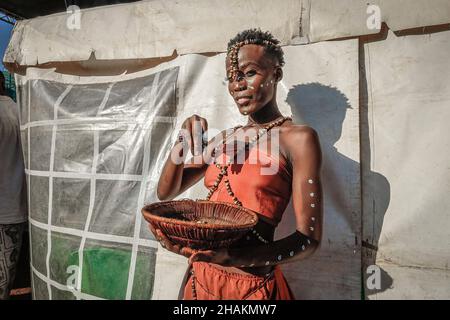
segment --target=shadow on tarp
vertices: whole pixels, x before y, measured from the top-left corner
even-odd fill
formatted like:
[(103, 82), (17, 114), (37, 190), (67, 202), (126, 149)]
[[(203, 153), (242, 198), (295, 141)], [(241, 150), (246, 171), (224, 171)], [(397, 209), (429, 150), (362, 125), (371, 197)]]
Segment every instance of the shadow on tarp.
[[(367, 275), (366, 270), (369, 265), (375, 264), (379, 238), (383, 223), (384, 216), (390, 201), (390, 185), (387, 179), (381, 174), (370, 170), (370, 142), (367, 129), (368, 125), (367, 119), (361, 119), (359, 124), (362, 128), (360, 138), (362, 159), (360, 163), (339, 152), (335, 145), (341, 136), (343, 124), (346, 115), (347, 109), (351, 108), (345, 95), (337, 89), (320, 83), (308, 83), (294, 86), (289, 90), (286, 101), (291, 108), (294, 122), (298, 124), (306, 124), (314, 128), (319, 136), (323, 157), (322, 172), (327, 181), (338, 181), (336, 170), (347, 173), (361, 173), (361, 186), (356, 184), (354, 188), (362, 188), (362, 201), (372, 198), (372, 204), (361, 203), (362, 208), (360, 217), (348, 209), (353, 207), (349, 202), (348, 191), (336, 189), (337, 184), (323, 184), (323, 191), (329, 198), (333, 198), (333, 205), (339, 205), (336, 209), (339, 219), (343, 219), (352, 229), (352, 233), (355, 237), (355, 246), (360, 249), (362, 270), (361, 281), (361, 298), (374, 293), (383, 291), (391, 287), (393, 280), (385, 271), (380, 268), (381, 282), (381, 289), (369, 290), (366, 285)], [(346, 276), (345, 272), (354, 272), (354, 269), (342, 270), (335, 268), (328, 268), (326, 277), (336, 279), (336, 283), (340, 282), (345, 283), (341, 279)], [(367, 115), (367, 104), (361, 103), (360, 116)], [(286, 215), (290, 225), (295, 225), (293, 215)], [(372, 230), (368, 232), (361, 230), (361, 226), (365, 227), (370, 226)], [(331, 216), (324, 211), (324, 221)], [(338, 239), (328, 239), (329, 243), (339, 241)], [(372, 235), (366, 239), (362, 237), (366, 234)], [(329, 220), (326, 224), (331, 224), (334, 222)], [(302, 288), (302, 292), (308, 289)], [(326, 241), (325, 236), (322, 241)], [(342, 290), (352, 290), (347, 288)], [(366, 219), (371, 221), (362, 221)]]

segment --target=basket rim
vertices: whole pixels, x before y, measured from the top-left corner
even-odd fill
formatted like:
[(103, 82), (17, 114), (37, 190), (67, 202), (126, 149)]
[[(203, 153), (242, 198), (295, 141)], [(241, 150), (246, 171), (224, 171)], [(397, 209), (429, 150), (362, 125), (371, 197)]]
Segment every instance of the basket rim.
[[(212, 201), (199, 199), (195, 200), (189, 199), (182, 199), (178, 200), (172, 200), (157, 202), (145, 205), (141, 210), (141, 212), (147, 222), (151, 222), (147, 219), (151, 219), (160, 222), (198, 228), (207, 229), (233, 229), (237, 230), (242, 229), (247, 229), (251, 228), (257, 224), (259, 219), (257, 213), (250, 209), (227, 202), (217, 201)], [(181, 220), (172, 218), (162, 217), (151, 213), (150, 209), (156, 208), (163, 205), (171, 203), (179, 203), (182, 202), (209, 203), (220, 204), (236, 208), (244, 211), (248, 214), (253, 218), (254, 222), (250, 222), (242, 225), (235, 225), (213, 224), (208, 223), (206, 224), (199, 224), (194, 222)]]

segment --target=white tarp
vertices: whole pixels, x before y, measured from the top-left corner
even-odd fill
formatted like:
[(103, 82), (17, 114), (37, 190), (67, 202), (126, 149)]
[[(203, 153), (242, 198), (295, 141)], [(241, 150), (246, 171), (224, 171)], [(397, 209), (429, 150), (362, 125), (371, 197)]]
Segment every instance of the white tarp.
[[(368, 107), (366, 115), (368, 124), (367, 133), (368, 139), (363, 138), (368, 144), (363, 145), (363, 204), (363, 239), (373, 246), (378, 246), (377, 256), (364, 262), (369, 265), (376, 257), (376, 264), (382, 268), (382, 289), (367, 292), (370, 299), (448, 299), (450, 295), (450, 273), (449, 269), (450, 255), (450, 199), (447, 195), (450, 191), (450, 129), (447, 122), (450, 117), (450, 65), (448, 59), (450, 48), (450, 31), (427, 35), (397, 37), (391, 32), (385, 41), (364, 44)], [(368, 256), (374, 255), (373, 250), (368, 249)]]
[[(361, 288), (361, 254), (360, 249), (361, 219), (359, 145), (358, 68), (358, 43), (356, 39), (338, 42), (329, 42), (290, 48), (287, 52), (286, 77), (287, 101), (297, 121), (301, 119), (316, 129), (319, 134), (323, 156), (324, 222), (324, 231), (321, 248), (314, 256), (307, 260), (283, 266), (287, 276), (298, 299), (359, 299)], [(277, 234), (279, 237), (294, 231), (295, 225), (291, 208), (289, 208)], [(280, 97), (279, 101), (285, 100)]]
[[(210, 52), (224, 52), (229, 39), (244, 29), (260, 27), (264, 30), (269, 30), (284, 44), (289, 44), (298, 34), (300, 27), (301, 0), (288, 0), (277, 2), (270, 0), (253, 0), (226, 2), (218, 0), (193, 0), (187, 1), (165, 0), (143, 1), (130, 4), (101, 7), (83, 10), (78, 14), (63, 13), (17, 22), (11, 41), (4, 58), (5, 62), (16, 62), (21, 65), (31, 65), (53, 61), (72, 61), (87, 60), (94, 52), (96, 59), (134, 59), (171, 56), (175, 49), (178, 54)], [(66, 26), (79, 16), (79, 28), (70, 29)]]
[(368, 27), (367, 20), (371, 21), (374, 16), (373, 8), (368, 11), (368, 6), (375, 5), (379, 8), (380, 22), (385, 22), (393, 31), (417, 27), (450, 23), (450, 2), (446, 0), (375, 0), (368, 2), (357, 0), (253, 0), (226, 2), (218, 0), (191, 0), (187, 1), (167, 0), (156, 0), (87, 9), (75, 13), (71, 11), (18, 22), (4, 57), (4, 62), (30, 66), (53, 61), (85, 61), (94, 54), (97, 59), (133, 59), (171, 56), (175, 50), (180, 54), (211, 52), (224, 52), (229, 39), (237, 33), (245, 29), (255, 27), (270, 31), (285, 45), (320, 41), (332, 39), (378, 33), (378, 29)]
[[(224, 53), (210, 58), (199, 55), (186, 55), (152, 69), (133, 74), (113, 77), (79, 77), (56, 74), (51, 71), (29, 68), (26, 77), (18, 77), (22, 115), (22, 126), (30, 188), (31, 246), (35, 298), (80, 298), (84, 299), (107, 298), (147, 298), (150, 291), (153, 299), (176, 299), (187, 262), (184, 257), (174, 255), (159, 247), (150, 235), (138, 209), (146, 202), (156, 201), (155, 189), (162, 166), (179, 126), (186, 117), (196, 113), (208, 119), (210, 128), (224, 129), (244, 122), (228, 93), (225, 80)], [(298, 123), (308, 123), (318, 130), (324, 157), (323, 175), (325, 216), (323, 245), (312, 259), (282, 267), (297, 298), (359, 298), (361, 289), (360, 274), (360, 222), (358, 100), (358, 45), (356, 39), (305, 46), (285, 47), (286, 63), (285, 74), (278, 91), (279, 106), (284, 114), (293, 116)], [(66, 286), (69, 265), (82, 269), (81, 291)], [(292, 210), (289, 206), (277, 233), (277, 238), (292, 232)], [(201, 182), (180, 197), (202, 198), (207, 194)], [(102, 273), (107, 270), (106, 275), (116, 274), (115, 286), (109, 290), (105, 283), (109, 278)], [(135, 188), (126, 181), (140, 182)], [(146, 273), (155, 275), (152, 280)]]
[(303, 4), (306, 11), (305, 15), (309, 20), (309, 24), (301, 26), (308, 29), (305, 35), (310, 42), (314, 42), (347, 37), (353, 37), (362, 35), (378, 33), (380, 30), (373, 27), (375, 20), (379, 17), (380, 23), (385, 22), (391, 30), (395, 31), (413, 28), (450, 23), (450, 1), (446, 0), (373, 0), (369, 1), (353, 0), (310, 0)]

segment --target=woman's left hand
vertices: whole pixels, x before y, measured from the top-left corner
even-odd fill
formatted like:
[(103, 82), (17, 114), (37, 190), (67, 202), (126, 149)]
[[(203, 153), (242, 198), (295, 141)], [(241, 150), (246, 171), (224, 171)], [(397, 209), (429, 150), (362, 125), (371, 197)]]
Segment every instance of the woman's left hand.
[(230, 263), (230, 257), (228, 249), (224, 248), (219, 248), (221, 249), (209, 250), (202, 250), (198, 251), (192, 255), (189, 259), (189, 263), (203, 261), (201, 262), (206, 262), (213, 263), (221, 265), (226, 265)]

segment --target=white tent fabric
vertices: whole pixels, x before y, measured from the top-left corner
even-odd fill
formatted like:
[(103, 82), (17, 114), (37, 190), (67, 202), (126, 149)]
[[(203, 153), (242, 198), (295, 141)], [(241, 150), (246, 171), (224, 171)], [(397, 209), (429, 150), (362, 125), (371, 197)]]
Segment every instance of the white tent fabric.
[[(269, 30), (285, 45), (313, 42), (346, 37), (378, 33), (379, 29), (368, 29), (367, 22), (373, 13), (367, 11), (368, 5), (377, 5), (380, 10), (380, 19), (385, 22), (394, 30), (450, 23), (450, 3), (446, 0), (375, 0), (368, 3), (358, 0), (286, 0), (282, 1), (262, 0), (254, 0), (225, 2), (218, 0), (191, 0), (187, 1), (165, 0), (154, 0), (122, 5), (102, 7), (83, 10), (76, 17), (72, 12), (52, 15), (18, 22), (4, 58), (5, 62), (31, 66), (52, 61), (86, 61), (93, 53), (97, 59), (130, 59), (164, 57), (171, 56), (175, 49), (180, 54), (211, 52), (224, 52), (229, 39), (241, 30), (253, 27)], [(80, 29), (68, 27), (79, 15)]]
[(305, 36), (310, 42), (314, 42), (333, 39), (370, 34), (375, 34), (380, 31), (376, 28), (372, 28), (373, 19), (379, 14), (380, 22), (385, 22), (391, 30), (395, 31), (413, 28), (450, 23), (450, 3), (446, 0), (373, 0), (369, 2), (356, 0), (310, 0), (303, 5), (308, 13), (309, 25), (303, 26), (309, 29)]
[(391, 32), (385, 41), (369, 43), (364, 46), (367, 84), (368, 111), (367, 115), (369, 144), (364, 145), (362, 159), (367, 161), (363, 171), (364, 210), (363, 221), (363, 239), (378, 247), (375, 263), (383, 269), (382, 285), (388, 290), (368, 292), (370, 298), (383, 299), (448, 299), (450, 295), (450, 220), (448, 216), (450, 208), (450, 199), (446, 196), (450, 191), (450, 146), (448, 120), (450, 116), (450, 65), (447, 58), (450, 47), (450, 31), (429, 35), (397, 37)]
[[(19, 22), (16, 27), (9, 48), (5, 54), (5, 62), (15, 61), (22, 65), (33, 65), (50, 61), (72, 61), (87, 60), (94, 52), (96, 59), (133, 59), (171, 56), (174, 50), (179, 54), (226, 51), (226, 45), (229, 39), (243, 29), (259, 26), (265, 30), (270, 30), (284, 44), (289, 44), (294, 37), (298, 36), (301, 7), (301, 0), (290, 0), (279, 2), (268, 0), (257, 0), (226, 2), (218, 0), (196, 0), (186, 1), (164, 0), (142, 1), (130, 4), (95, 8), (82, 10), (80, 14), (80, 28), (71, 30), (66, 25), (71, 18), (70, 14), (62, 13)], [(251, 12), (251, 19), (246, 15)]]

